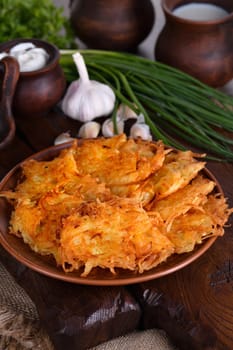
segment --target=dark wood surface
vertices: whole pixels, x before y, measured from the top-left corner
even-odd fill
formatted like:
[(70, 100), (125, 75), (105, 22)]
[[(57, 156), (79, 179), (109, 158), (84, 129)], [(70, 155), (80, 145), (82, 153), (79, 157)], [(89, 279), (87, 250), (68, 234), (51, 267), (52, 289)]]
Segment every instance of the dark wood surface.
[[(157, 280), (131, 286), (125, 289), (131, 293), (127, 297), (131, 295), (141, 307), (141, 316), (140, 327), (144, 328), (157, 327), (165, 329), (175, 343), (182, 349), (202, 349), (233, 350), (233, 227), (229, 225), (225, 231), (225, 235), (217, 240), (207, 253), (187, 267), (175, 273)], [(0, 177), (4, 176), (14, 165), (31, 154), (52, 145), (56, 136), (65, 131), (70, 131), (73, 136), (78, 132), (78, 123), (65, 117), (57, 108), (45, 116), (23, 119), (16, 116), (16, 136), (12, 143), (6, 148), (0, 151)], [(67, 292), (72, 300), (79, 292), (79, 287), (72, 284), (52, 280), (27, 269), (23, 267), (6, 254), (2, 254), (1, 259), (18, 281), (30, 294), (37, 306), (40, 315), (45, 325), (49, 325), (49, 319), (55, 310), (63, 305), (64, 309), (63, 320), (71, 311), (77, 315), (79, 311), (74, 309), (75, 302), (67, 301)], [(208, 167), (218, 179), (231, 206), (233, 206), (233, 164), (213, 162), (209, 162)], [(128, 329), (121, 329), (121, 334), (139, 326), (139, 313), (135, 305), (135, 320)], [(91, 294), (96, 295), (96, 288), (81, 286), (80, 290), (87, 288), (89, 301), (91, 298)], [(100, 342), (120, 334), (113, 331), (110, 335), (106, 334), (97, 341)], [(50, 330), (50, 334), (57, 342), (56, 330)], [(75, 340), (71, 345), (70, 350), (79, 349)], [(44, 296), (48, 293), (56, 295), (55, 299)], [(97, 329), (105, 326), (99, 322)], [(39, 289), (43, 295), (38, 299)], [(56, 303), (51, 306), (51, 299)], [(229, 224), (233, 223), (232, 217)], [(61, 291), (64, 291), (64, 301), (63, 296)], [(42, 285), (38, 290), (38, 284)], [(117, 326), (113, 322), (111, 326)], [(72, 330), (72, 334), (76, 333)]]

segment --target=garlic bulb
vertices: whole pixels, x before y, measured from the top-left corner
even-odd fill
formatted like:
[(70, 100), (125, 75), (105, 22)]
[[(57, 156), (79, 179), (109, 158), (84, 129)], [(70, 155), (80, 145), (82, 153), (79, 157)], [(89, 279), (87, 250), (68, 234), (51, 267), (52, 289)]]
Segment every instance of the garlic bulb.
[(21, 43), (16, 45), (10, 49), (9, 54), (5, 52), (1, 53), (0, 59), (6, 56), (11, 56), (17, 59), (20, 68), (20, 72), (29, 72), (38, 70), (46, 66), (47, 63), (49, 58), (49, 54), (42, 48), (36, 47), (33, 43), (29, 42), (24, 42), (26, 43)]
[(90, 121), (85, 123), (80, 127), (78, 135), (78, 137), (85, 138), (95, 138), (99, 135), (100, 129), (100, 124), (94, 121)]
[[(111, 137), (115, 134), (114, 129), (114, 124), (112, 119), (111, 118), (107, 118), (102, 125), (102, 133), (104, 137)], [(117, 130), (118, 134), (119, 134), (123, 133), (124, 129), (124, 121), (118, 117), (116, 118), (117, 126)]]
[(73, 55), (74, 61), (78, 70), (80, 78), (77, 80), (71, 83), (68, 89), (62, 102), (61, 107), (64, 113), (68, 116), (74, 119), (84, 122), (90, 121), (98, 117), (110, 115), (109, 114), (113, 111), (115, 102), (115, 95), (113, 91), (109, 86), (93, 80), (90, 80), (86, 66), (82, 55), (78, 52)]
[(65, 133), (62, 133), (56, 137), (54, 141), (54, 145), (62, 144), (63, 143), (74, 140), (74, 138), (72, 138), (68, 132), (63, 132)]
[(152, 140), (152, 136), (150, 132), (150, 129), (148, 125), (144, 123), (140, 123), (136, 122), (137, 123), (133, 124), (130, 130), (130, 136), (133, 138), (141, 137), (144, 141), (145, 140), (151, 141)]

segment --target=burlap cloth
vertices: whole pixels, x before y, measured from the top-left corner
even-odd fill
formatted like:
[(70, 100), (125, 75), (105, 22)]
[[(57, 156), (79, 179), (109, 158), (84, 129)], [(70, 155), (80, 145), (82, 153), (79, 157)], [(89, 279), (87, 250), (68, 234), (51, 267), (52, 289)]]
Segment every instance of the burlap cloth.
[[(40, 324), (38, 314), (35, 305), (26, 293), (15, 281), (5, 268), (0, 261), (0, 350), (24, 350), (28, 349), (55, 350), (46, 332)], [(175, 350), (175, 347), (172, 345), (164, 332), (159, 330), (153, 329), (154, 330), (140, 331), (136, 331), (132, 333), (107, 342), (91, 349), (92, 350), (164, 350)]]

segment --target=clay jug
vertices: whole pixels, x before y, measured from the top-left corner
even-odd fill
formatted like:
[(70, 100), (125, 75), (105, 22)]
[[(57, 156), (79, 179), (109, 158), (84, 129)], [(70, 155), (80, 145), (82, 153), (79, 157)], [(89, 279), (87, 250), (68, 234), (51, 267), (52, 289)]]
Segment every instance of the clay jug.
[(155, 16), (153, 5), (150, 0), (74, 0), (71, 1), (70, 16), (71, 23), (78, 38), (90, 48), (123, 51), (135, 51), (137, 47), (148, 35), (153, 27)]
[[(158, 37), (155, 49), (155, 56), (157, 60), (179, 69), (197, 78), (201, 81), (213, 87), (220, 87), (224, 85), (233, 78), (233, 0), (207, 0), (203, 1), (199, 0), (192, 1), (188, 0), (162, 0), (161, 3), (166, 19), (164, 27)], [(225, 11), (225, 15), (206, 19), (187, 19), (187, 17), (181, 17), (177, 15), (178, 11), (182, 6), (194, 4), (194, 1), (196, 5), (218, 7), (219, 10)]]

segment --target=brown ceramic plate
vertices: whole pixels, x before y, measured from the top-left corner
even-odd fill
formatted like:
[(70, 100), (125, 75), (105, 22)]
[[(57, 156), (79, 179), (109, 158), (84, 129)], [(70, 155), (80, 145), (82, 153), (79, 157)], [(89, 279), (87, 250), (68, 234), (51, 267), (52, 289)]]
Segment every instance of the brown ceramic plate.
[[(216, 239), (216, 237), (206, 239), (202, 244), (197, 246), (192, 252), (178, 255), (173, 255), (165, 262), (147, 272), (140, 274), (134, 272), (123, 270), (119, 270), (116, 275), (112, 275), (109, 271), (101, 269), (96, 269), (86, 277), (81, 277), (79, 272), (65, 273), (62, 269), (57, 267), (53, 258), (42, 256), (33, 252), (21, 239), (8, 233), (8, 225), (12, 207), (4, 198), (0, 198), (0, 242), (5, 249), (16, 259), (23, 264), (34, 270), (47, 276), (69, 282), (90, 285), (124, 285), (142, 282), (158, 278), (174, 272), (188, 265), (197, 259), (209, 249)], [(6, 175), (0, 183), (0, 191), (14, 188), (19, 178), (21, 171), (21, 162)], [(29, 158), (40, 160), (48, 160), (53, 158), (58, 155), (59, 151), (71, 145), (70, 143), (60, 145), (51, 147), (33, 155)], [(222, 189), (213, 175), (205, 168), (204, 172), (206, 176), (212, 179), (216, 182), (218, 191), (222, 193)]]

